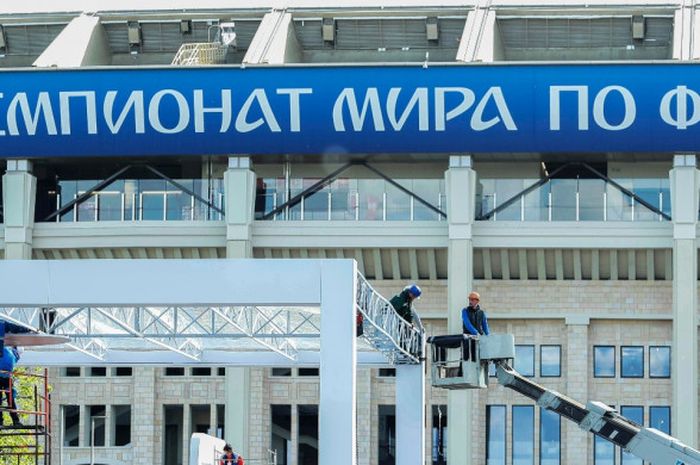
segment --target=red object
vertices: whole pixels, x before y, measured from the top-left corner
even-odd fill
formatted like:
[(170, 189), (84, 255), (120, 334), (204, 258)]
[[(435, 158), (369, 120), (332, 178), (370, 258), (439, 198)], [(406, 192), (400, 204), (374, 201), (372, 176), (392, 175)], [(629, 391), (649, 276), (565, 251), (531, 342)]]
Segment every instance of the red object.
[(237, 465), (244, 465), (244, 460), (242, 456), (240, 455), (238, 456)]

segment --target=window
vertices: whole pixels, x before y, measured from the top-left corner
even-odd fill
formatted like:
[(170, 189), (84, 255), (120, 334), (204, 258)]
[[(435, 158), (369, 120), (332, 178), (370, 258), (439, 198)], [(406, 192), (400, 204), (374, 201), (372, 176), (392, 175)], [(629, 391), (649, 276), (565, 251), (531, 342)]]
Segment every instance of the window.
[(63, 375), (67, 377), (79, 377), (81, 374), (81, 368), (79, 367), (65, 367), (64, 370)]
[(298, 465), (318, 465), (318, 405), (298, 405)]
[(193, 367), (191, 370), (191, 375), (194, 376), (211, 376), (211, 368), (207, 367)]
[(598, 436), (594, 436), (594, 465), (615, 465), (615, 449), (614, 444)]
[(113, 436), (113, 446), (125, 446), (131, 443), (131, 405), (112, 405)]
[(616, 368), (615, 365), (615, 346), (594, 346), (594, 377), (615, 377)]
[(649, 408), (649, 426), (665, 433), (671, 436), (671, 414), (670, 407), (666, 406), (653, 406)]
[(107, 371), (106, 367), (91, 367), (90, 370), (90, 376), (95, 377), (104, 377), (107, 375)]
[(282, 367), (280, 368), (272, 368), (271, 371), (271, 375), (277, 377), (287, 377), (292, 376), (292, 368)]
[(94, 446), (99, 447), (105, 446), (105, 414), (106, 412), (105, 405), (92, 405), (87, 407), (89, 414), (88, 423), (85, 428), (87, 437), (85, 443), (89, 446), (93, 446), (93, 436), (94, 438)]
[(378, 445), (379, 453), (378, 465), (396, 465), (396, 450), (395, 452), (396, 440), (395, 409), (395, 405), (378, 405), (379, 418), (378, 425)]
[(183, 463), (182, 454), (183, 445), (184, 413), (183, 405), (163, 405), (163, 429), (163, 455), (163, 465), (177, 465)]
[(271, 443), (270, 448), (276, 452), (277, 456), (277, 465), (289, 465), (291, 458), (291, 405), (271, 405)]
[(534, 356), (534, 345), (515, 345), (515, 356), (514, 369), (524, 376), (533, 378), (535, 369)]
[(649, 346), (649, 376), (652, 378), (670, 378), (671, 374), (671, 348), (668, 346)]
[(184, 367), (166, 367), (165, 370), (165, 376), (184, 376)]
[(298, 371), (298, 376), (303, 376), (318, 377), (319, 375), (319, 368), (299, 368)]
[(190, 415), (191, 419), (190, 430), (190, 435), (194, 433), (201, 433), (210, 434), (210, 405), (201, 404), (199, 405), (190, 405)]
[(432, 459), (432, 465), (446, 465), (446, 457), (447, 413), (447, 405), (432, 405), (432, 451), (431, 455)]
[(640, 346), (621, 346), (621, 377), (627, 377), (640, 378), (644, 376), (644, 349)]
[[(644, 426), (644, 406), (621, 406), (620, 414), (625, 417), (641, 426)], [(643, 460), (638, 458), (632, 454), (622, 451), (621, 452), (621, 465), (643, 465)]]
[(64, 428), (63, 437), (63, 443), (65, 447), (79, 447), (79, 436), (80, 414), (80, 407), (76, 405), (64, 405), (63, 408)]
[(224, 367), (218, 367), (217, 370), (217, 376), (225, 376), (226, 374), (226, 368)]
[(512, 465), (534, 465), (534, 406), (512, 406)]
[(486, 465), (505, 465), (506, 461), (506, 405), (486, 405)]
[(561, 346), (557, 345), (542, 345), (540, 348), (540, 377), (561, 377)]
[(540, 465), (560, 465), (561, 449), (561, 418), (557, 413), (541, 408), (540, 411)]
[(133, 371), (131, 367), (116, 367), (113, 372), (114, 376), (132, 376)]
[(215, 436), (222, 439), (224, 438), (225, 430), (224, 425), (225, 427), (225, 404), (216, 404), (216, 411), (217, 425), (216, 432)]
[(395, 377), (396, 375), (396, 369), (394, 368), (380, 368), (378, 371), (378, 376), (381, 377)]

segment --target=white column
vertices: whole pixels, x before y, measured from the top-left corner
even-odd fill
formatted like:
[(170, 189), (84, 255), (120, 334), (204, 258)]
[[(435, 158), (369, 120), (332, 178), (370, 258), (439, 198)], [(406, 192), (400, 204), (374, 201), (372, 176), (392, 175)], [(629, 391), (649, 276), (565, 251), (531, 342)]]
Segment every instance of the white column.
[[(462, 332), (461, 309), (467, 304), (467, 297), (473, 285), (473, 261), (472, 226), (474, 219), (474, 212), (476, 173), (471, 167), (471, 156), (451, 156), (449, 169), (446, 173), (449, 231), (448, 258), (448, 333), (457, 334)], [(447, 457), (449, 463), (467, 464), (472, 462), (472, 421), (475, 398), (471, 390), (456, 390), (448, 392), (448, 426)], [(483, 296), (484, 301), (488, 301), (488, 296)]]
[(357, 386), (357, 417), (358, 425), (357, 429), (358, 441), (358, 450), (357, 465), (370, 465), (373, 450), (371, 446), (372, 444), (372, 376), (373, 368), (363, 367), (357, 369), (357, 376), (356, 380)]
[(224, 174), (225, 204), (225, 217), (227, 228), (227, 258), (247, 258), (252, 257), (251, 231), (254, 214), (255, 190), (255, 174), (251, 169), (250, 157), (230, 157), (228, 169)]
[(673, 168), (670, 172), (672, 203), (672, 214), (674, 231), (673, 262), (673, 342), (672, 351), (673, 394), (672, 435), (691, 447), (698, 447), (698, 391), (697, 294), (698, 290), (697, 281), (697, 244), (696, 233), (698, 213), (698, 199), (700, 184), (695, 155), (675, 155)]
[(400, 365), (396, 367), (396, 464), (423, 464), (425, 457), (425, 371), (423, 363), (418, 365)]
[(319, 465), (356, 465), (356, 350), (355, 317), (356, 265), (352, 260), (334, 260), (323, 263), (321, 291), (320, 389), (319, 422)]
[(250, 399), (250, 368), (236, 367), (226, 367), (226, 399), (224, 432), (225, 440), (237, 451), (245, 458), (249, 458), (249, 449), (248, 440), (249, 436), (248, 426)]
[(8, 160), (6, 174), (2, 177), (3, 189), (4, 222), (5, 242), (5, 259), (31, 259), (32, 253), (32, 241), (35, 209), (36, 187), (36, 178), (31, 174), (32, 164), (29, 160)]
[[(590, 319), (584, 315), (570, 315), (565, 319), (566, 327), (566, 393), (568, 397), (583, 403), (589, 401), (588, 388), (588, 383), (581, 381), (589, 378), (588, 368), (590, 358), (588, 352), (588, 336)], [(581, 429), (573, 422), (561, 420), (561, 434), (564, 450), (562, 463), (579, 463), (584, 464), (588, 463), (588, 456), (589, 452), (588, 441), (589, 434)]]
[[(230, 157), (227, 171), (224, 174), (225, 206), (225, 216), (227, 227), (227, 258), (252, 258), (251, 231), (254, 216), (255, 188), (255, 174), (251, 169), (250, 157)], [(254, 459), (248, 454), (252, 451), (249, 446), (250, 392), (251, 387), (250, 378), (250, 368), (236, 367), (226, 367), (226, 402), (224, 432), (226, 441), (230, 443), (235, 450), (240, 452), (246, 458)]]

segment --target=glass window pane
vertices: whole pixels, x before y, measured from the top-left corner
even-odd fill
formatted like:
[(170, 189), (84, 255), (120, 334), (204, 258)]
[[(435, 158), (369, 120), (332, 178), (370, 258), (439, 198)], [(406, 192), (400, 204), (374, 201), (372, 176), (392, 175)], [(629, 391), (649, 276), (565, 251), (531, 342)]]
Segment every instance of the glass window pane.
[(143, 193), (141, 201), (141, 220), (151, 220), (160, 221), (164, 220), (165, 195), (162, 193)]
[(540, 409), (540, 465), (560, 465), (561, 446), (560, 421), (560, 416), (554, 412), (544, 409)]
[[(412, 192), (430, 204), (444, 211), (446, 207), (442, 204), (441, 198), (442, 190), (442, 180), (436, 179), (415, 179), (412, 184)], [(414, 220), (418, 221), (423, 220), (438, 220), (438, 213), (429, 208), (416, 199), (414, 199)]]
[(540, 347), (540, 377), (557, 377), (561, 376), (561, 346), (557, 345), (544, 345)]
[(446, 447), (447, 425), (447, 405), (433, 405), (432, 408), (432, 465), (446, 465), (446, 455), (447, 451)]
[(277, 368), (272, 368), (271, 371), (271, 375), (274, 376), (280, 376), (284, 377), (291, 376), (292, 374), (292, 369), (288, 367), (279, 367)]
[(184, 376), (185, 371), (184, 367), (166, 367), (165, 370), (165, 376)]
[(131, 405), (114, 405), (113, 407), (112, 417), (114, 424), (114, 432), (113, 436), (114, 446), (124, 446), (130, 444), (131, 440)]
[(199, 433), (210, 434), (210, 405), (190, 405), (190, 415), (191, 419), (190, 430), (190, 434)]
[(271, 405), (271, 422), (272, 426), (271, 437), (271, 443), (270, 448), (277, 453), (277, 465), (287, 465), (291, 463), (291, 447), (292, 443), (291, 436), (291, 405)]
[[(336, 179), (330, 184), (331, 198), (331, 219), (336, 220), (355, 220), (355, 206), (356, 199), (355, 192), (354, 181), (346, 179)], [(353, 187), (351, 188), (351, 183)]]
[(163, 441), (164, 445), (163, 450), (163, 465), (181, 465), (183, 462), (182, 458), (183, 450), (184, 410), (183, 405), (166, 405), (163, 405)]
[(79, 435), (80, 413), (80, 407), (75, 405), (63, 405), (64, 425), (63, 441), (65, 447), (79, 447)]
[(552, 221), (576, 221), (576, 201), (577, 179), (552, 179), (550, 182), (552, 197), (551, 195), (552, 211)]
[(582, 221), (603, 221), (604, 217), (604, 213), (603, 209), (604, 203), (605, 181), (598, 179), (579, 179), (579, 219)]
[(595, 435), (594, 440), (594, 465), (615, 465), (615, 446), (610, 442)]
[[(105, 192), (103, 191), (98, 194), (99, 207), (98, 214), (98, 219), (101, 221), (117, 221), (121, 220), (121, 207), (122, 197), (121, 192)], [(109, 189), (113, 188), (111, 185)]]
[(359, 209), (359, 220), (383, 220), (383, 204), (384, 180), (372, 179), (360, 179), (358, 183)]
[(513, 465), (534, 465), (534, 406), (513, 406), (512, 411), (512, 443)]
[(319, 368), (299, 368), (298, 371), (298, 376), (305, 376), (318, 377), (319, 375)]
[(215, 436), (222, 439), (225, 437), (225, 410), (226, 406), (223, 404), (216, 404), (216, 411), (217, 425), (216, 432)]
[(318, 465), (318, 405), (298, 405), (298, 465)]
[(615, 348), (612, 346), (596, 346), (594, 349), (594, 377), (615, 377)]
[[(620, 413), (623, 416), (641, 426), (644, 426), (644, 408), (641, 406), (621, 406)], [(621, 461), (622, 465), (643, 465), (643, 460), (629, 453), (622, 451), (621, 456)]]
[(395, 465), (396, 450), (395, 452), (396, 442), (395, 405), (378, 405), (379, 416), (378, 420), (378, 465)]
[(489, 465), (506, 465), (506, 407), (503, 405), (491, 405), (486, 407), (486, 464)]
[[(386, 199), (386, 220), (410, 220), (410, 196), (393, 185), (387, 182), (385, 185)], [(402, 186), (410, 189), (410, 181), (404, 180), (396, 180)]]
[(86, 429), (86, 444), (89, 446), (93, 444), (93, 429), (94, 431), (94, 445), (100, 447), (105, 446), (105, 413), (106, 415), (105, 405), (92, 405), (86, 407), (89, 415), (88, 421), (88, 425)]
[(515, 345), (515, 356), (514, 369), (524, 376), (533, 378), (535, 369), (534, 358), (534, 345)]
[(650, 420), (649, 426), (665, 433), (671, 436), (671, 416), (670, 407), (666, 406), (654, 406), (649, 408)]
[(628, 346), (627, 347), (623, 346), (621, 349), (621, 377), (643, 377), (644, 373), (644, 352), (643, 347), (639, 346), (632, 347)]
[(649, 377), (657, 377), (668, 378), (671, 374), (671, 348), (667, 346), (651, 346), (649, 349)]

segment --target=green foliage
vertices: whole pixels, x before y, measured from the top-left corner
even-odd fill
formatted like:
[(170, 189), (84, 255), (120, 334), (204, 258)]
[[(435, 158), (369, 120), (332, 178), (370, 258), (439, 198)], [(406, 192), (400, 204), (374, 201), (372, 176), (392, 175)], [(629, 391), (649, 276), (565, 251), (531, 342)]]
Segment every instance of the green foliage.
[[(0, 433), (0, 465), (31, 465), (45, 463), (43, 456), (40, 455), (37, 463), (35, 453), (37, 447), (40, 454), (44, 451), (44, 446), (41, 434), (35, 436), (35, 430), (25, 430), (3, 429)], [(14, 385), (17, 390), (17, 397), (16, 401), (18, 410), (32, 411), (43, 410), (43, 404), (40, 398), (35, 398), (35, 386), (38, 397), (43, 395), (43, 378), (30, 375), (43, 375), (43, 370), (39, 368), (23, 368), (16, 368), (13, 380)], [(21, 414), (20, 419), (25, 424), (34, 424), (36, 415)], [(4, 425), (12, 424), (9, 412), (2, 412)], [(1, 405), (6, 407), (6, 401)]]

